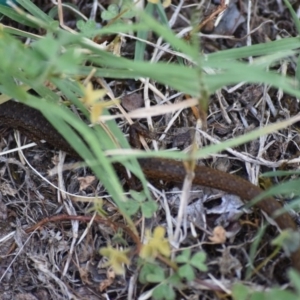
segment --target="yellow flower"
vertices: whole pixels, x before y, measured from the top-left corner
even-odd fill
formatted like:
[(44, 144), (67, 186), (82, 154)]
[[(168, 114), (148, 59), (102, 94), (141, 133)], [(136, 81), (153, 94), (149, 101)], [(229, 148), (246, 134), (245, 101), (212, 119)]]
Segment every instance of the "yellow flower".
[(124, 264), (129, 265), (130, 261), (127, 255), (129, 251), (129, 249), (125, 250), (120, 250), (112, 248), (114, 247), (109, 246), (100, 249), (100, 254), (108, 258), (107, 266), (111, 266), (115, 273), (119, 275), (120, 275), (124, 274), (125, 270), (124, 269)]
[(95, 104), (99, 99), (103, 100), (103, 98), (106, 94), (106, 92), (104, 89), (96, 90), (93, 89), (93, 86), (91, 82), (90, 82), (83, 88), (84, 92), (83, 103), (87, 106), (91, 106)]
[[(165, 8), (170, 6), (171, 4), (171, 0), (164, 0), (162, 3), (163, 7), (165, 7)], [(160, 0), (148, 0), (148, 2), (155, 4), (159, 3)]]
[(83, 88), (84, 92), (84, 96), (82, 100), (82, 101), (86, 106), (90, 108), (90, 117), (91, 121), (93, 124), (97, 122), (98, 118), (102, 113), (104, 108), (109, 107), (115, 104), (113, 101), (104, 101), (103, 99), (106, 94), (106, 92), (104, 89), (96, 90), (93, 89), (93, 85), (89, 82), (86, 87)]
[(140, 254), (141, 258), (154, 258), (159, 254), (163, 255), (164, 256), (169, 257), (171, 253), (170, 246), (168, 240), (164, 237), (165, 235), (165, 228), (160, 226), (154, 229), (153, 235), (151, 238), (151, 234), (150, 231), (146, 231), (146, 242), (142, 247)]

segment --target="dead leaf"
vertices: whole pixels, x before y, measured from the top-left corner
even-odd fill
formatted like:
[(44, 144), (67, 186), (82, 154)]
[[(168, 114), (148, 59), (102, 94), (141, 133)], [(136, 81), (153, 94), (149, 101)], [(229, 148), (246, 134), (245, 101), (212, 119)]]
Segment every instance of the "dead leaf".
[(108, 288), (114, 281), (115, 277), (115, 273), (112, 268), (109, 268), (107, 271), (107, 279), (101, 282), (99, 286), (100, 293), (101, 292), (102, 292)]
[(88, 285), (92, 285), (92, 283), (89, 278), (90, 278), (90, 276), (89, 271), (85, 268), (78, 267), (79, 273), (83, 283)]
[(226, 233), (225, 229), (221, 226), (216, 226), (213, 231), (213, 236), (208, 238), (211, 240), (210, 241), (216, 244), (221, 244), (225, 243), (226, 239)]
[(131, 93), (133, 94), (125, 95), (126, 96), (122, 97), (121, 102), (122, 106), (128, 111), (133, 111), (144, 106), (144, 101), (142, 97), (139, 93)]
[(78, 179), (80, 186), (80, 191), (81, 191), (89, 187), (94, 182), (95, 178), (95, 176), (88, 176), (84, 177), (78, 177)]
[(12, 188), (12, 187), (9, 183), (3, 182), (2, 184), (1, 182), (0, 189), (3, 196), (8, 196), (6, 195), (12, 196), (16, 195), (17, 191), (16, 189)]

